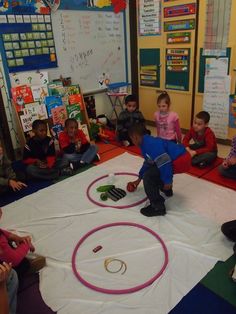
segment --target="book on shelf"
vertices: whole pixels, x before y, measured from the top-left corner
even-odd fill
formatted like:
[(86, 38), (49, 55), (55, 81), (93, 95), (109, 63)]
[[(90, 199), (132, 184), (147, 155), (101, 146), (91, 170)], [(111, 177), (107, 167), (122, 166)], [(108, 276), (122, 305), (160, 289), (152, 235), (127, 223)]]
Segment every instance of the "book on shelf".
[(60, 107), (53, 108), (51, 109), (53, 124), (56, 125), (60, 124), (64, 127), (65, 122), (67, 118), (67, 111), (65, 107), (63, 106), (58, 106)]
[(44, 102), (46, 106), (48, 115), (49, 119), (50, 118), (52, 117), (52, 113), (51, 110), (55, 108), (59, 107), (63, 105), (62, 100), (63, 99), (59, 96), (46, 96)]

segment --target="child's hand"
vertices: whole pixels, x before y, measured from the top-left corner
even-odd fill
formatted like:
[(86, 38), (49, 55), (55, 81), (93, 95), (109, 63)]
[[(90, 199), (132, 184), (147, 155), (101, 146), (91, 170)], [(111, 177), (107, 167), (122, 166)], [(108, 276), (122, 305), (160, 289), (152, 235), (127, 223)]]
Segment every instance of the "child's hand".
[(130, 182), (127, 184), (127, 191), (130, 192), (134, 192), (137, 188), (139, 184), (141, 181), (141, 179), (137, 179), (136, 181)]
[(193, 150), (188, 147), (185, 149), (188, 151), (192, 158), (195, 156), (196, 156), (197, 152)]
[(231, 157), (228, 161), (229, 166), (233, 166), (236, 165), (236, 157)]
[(40, 160), (36, 160), (35, 165), (40, 168), (42, 169), (46, 169), (48, 167), (46, 162)]
[(172, 184), (164, 184), (163, 189), (164, 190), (168, 190), (172, 189)]
[(4, 283), (6, 282), (12, 267), (11, 263), (9, 264), (8, 264), (4, 262), (2, 263), (4, 264), (0, 264), (0, 284)]
[(18, 191), (22, 189), (23, 187), (27, 187), (27, 185), (19, 181), (16, 181), (12, 179), (9, 180), (9, 185), (13, 190), (14, 191)]
[(78, 140), (75, 144), (76, 148), (76, 151), (79, 152), (82, 144), (81, 141)]

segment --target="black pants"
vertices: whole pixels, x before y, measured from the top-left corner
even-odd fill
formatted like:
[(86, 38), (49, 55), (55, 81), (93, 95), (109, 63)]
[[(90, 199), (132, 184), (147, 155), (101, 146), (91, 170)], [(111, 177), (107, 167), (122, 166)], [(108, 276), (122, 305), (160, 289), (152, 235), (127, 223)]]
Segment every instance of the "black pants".
[(144, 174), (143, 179), (144, 188), (147, 196), (153, 208), (158, 208), (159, 205), (164, 203), (164, 199), (160, 194), (160, 189), (162, 189), (164, 184), (163, 183), (160, 177), (160, 172), (156, 165), (151, 165), (146, 171)]
[(225, 223), (221, 226), (221, 230), (226, 237), (232, 241), (236, 242), (236, 220), (232, 220), (234, 221), (230, 221)]
[(236, 180), (236, 165), (232, 166), (230, 166), (230, 167), (226, 169), (221, 166), (218, 168), (220, 173), (222, 176)]
[[(192, 159), (192, 164), (193, 166), (197, 166), (201, 163), (205, 163), (207, 165), (211, 164), (217, 157), (217, 153), (216, 151), (214, 152), (208, 152), (194, 156)], [(200, 148), (204, 146), (204, 143), (197, 143), (189, 145), (190, 149), (195, 150)]]

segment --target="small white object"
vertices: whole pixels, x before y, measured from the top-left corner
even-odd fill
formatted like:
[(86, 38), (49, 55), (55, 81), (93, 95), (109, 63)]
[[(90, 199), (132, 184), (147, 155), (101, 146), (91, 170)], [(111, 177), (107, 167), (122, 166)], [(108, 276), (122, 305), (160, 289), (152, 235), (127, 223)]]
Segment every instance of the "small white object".
[(113, 184), (115, 181), (115, 175), (111, 173), (111, 174), (108, 175), (107, 182), (109, 184)]
[(232, 279), (235, 283), (236, 281), (236, 266), (235, 264), (234, 270), (232, 275)]

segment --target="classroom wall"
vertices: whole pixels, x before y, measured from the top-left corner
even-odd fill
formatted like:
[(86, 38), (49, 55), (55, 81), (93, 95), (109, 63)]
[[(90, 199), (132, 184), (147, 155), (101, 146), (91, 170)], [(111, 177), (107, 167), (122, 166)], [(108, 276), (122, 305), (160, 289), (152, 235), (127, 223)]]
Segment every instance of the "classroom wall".
[[(18, 149), (20, 146), (20, 142), (21, 142), (18, 136), (18, 130), (19, 126), (13, 113), (10, 106), (9, 107), (8, 97), (7, 93), (4, 92), (6, 91), (1, 89), (2, 94), (6, 113), (7, 114), (8, 122), (11, 133), (11, 138), (13, 145), (14, 149)], [(105, 114), (110, 118), (115, 118), (115, 116), (112, 112), (112, 107), (108, 98), (105, 92), (103, 93), (95, 94), (96, 109), (97, 115), (104, 114)], [(127, 5), (126, 14), (126, 27), (127, 33), (126, 31), (127, 41), (127, 53), (128, 59), (127, 57), (128, 73), (128, 81), (130, 82), (131, 73), (130, 68), (130, 62), (131, 64), (130, 55), (130, 41), (129, 18), (129, 8)], [(1, 53), (0, 55), (0, 70), (1, 68), (3, 73), (3, 65), (1, 59)], [(4, 76), (4, 83), (6, 87), (6, 81)], [(54, 32), (56, 31), (55, 29)], [(50, 75), (49, 78), (50, 80)]]
[[(236, 1), (233, 0), (232, 3), (231, 14), (230, 27), (230, 31), (229, 36), (228, 45), (231, 49), (231, 55), (230, 70), (229, 74), (231, 77), (231, 93), (233, 94), (235, 90), (236, 78), (236, 72), (232, 70), (236, 68), (236, 52), (235, 48), (236, 44), (236, 38), (235, 34), (236, 26), (236, 21), (235, 17), (236, 9)], [(204, 37), (205, 24), (206, 6), (207, 1), (205, 0), (201, 0), (200, 2), (199, 21), (199, 30), (198, 43), (198, 47), (203, 47)], [(202, 110), (203, 100), (203, 94), (197, 93), (195, 97), (195, 108), (194, 112), (196, 113), (201, 110)], [(232, 128), (229, 128), (228, 139), (232, 139), (233, 136), (236, 135), (236, 129)], [(199, 56), (198, 59), (198, 64), (197, 70), (199, 67)], [(199, 49), (198, 52), (199, 54)], [(198, 76), (198, 71), (197, 74)], [(198, 78), (197, 81), (198, 83)]]
[[(139, 87), (140, 99), (140, 107), (147, 120), (153, 121), (153, 113), (157, 110), (156, 101), (158, 94), (158, 90), (165, 90), (165, 48), (191, 48), (190, 75), (190, 79), (189, 92), (175, 91), (167, 90), (171, 97), (172, 103), (172, 110), (177, 112), (179, 114), (181, 127), (187, 129), (190, 127), (192, 99), (193, 77), (194, 46), (195, 38), (195, 30), (191, 31), (192, 33), (191, 44), (170, 45), (166, 45), (166, 34), (168, 33), (163, 32), (164, 18), (162, 18), (162, 34), (159, 36), (146, 36), (140, 37), (138, 34), (138, 48), (161, 48), (161, 64), (160, 73), (161, 77), (160, 84), (160, 88)], [(236, 39), (235, 33), (236, 25), (235, 15), (236, 9), (236, 1), (232, 1), (232, 5), (230, 27), (229, 42), (228, 46), (232, 48), (231, 55), (230, 73), (232, 80), (231, 92), (234, 92), (235, 80), (235, 73), (232, 68), (236, 68), (236, 55), (235, 51)], [(206, 4), (207, 0), (200, 0), (199, 16), (198, 47), (197, 69), (196, 92), (198, 89), (198, 79), (199, 57), (199, 50), (203, 45), (205, 28)], [(203, 94), (197, 93), (195, 99), (195, 107), (194, 111), (195, 113), (202, 110), (203, 100)], [(173, 2), (167, 3), (162, 2), (162, 15), (163, 13), (163, 6), (169, 6), (190, 3), (190, 1), (178, 1), (178, 3)], [(236, 133), (235, 129), (229, 129), (228, 139), (232, 139), (232, 136)], [(177, 17), (179, 18), (166, 19), (164, 21), (181, 19), (181, 17)], [(183, 18), (184, 19), (193, 18), (195, 17), (190, 15)], [(191, 1), (192, 3), (197, 1)]]
[[(164, 19), (162, 17), (162, 34), (159, 36), (138, 36), (138, 44), (139, 48), (161, 48), (160, 61), (161, 65), (160, 70), (160, 88), (154, 88), (144, 87), (140, 86), (140, 107), (146, 119), (153, 121), (153, 113), (157, 110), (156, 101), (157, 97), (159, 94), (158, 90), (165, 90), (165, 48), (191, 48), (190, 61), (190, 72), (193, 68), (193, 50), (195, 38), (195, 30), (191, 31), (192, 33), (191, 44), (170, 45), (166, 45), (166, 34), (168, 33), (163, 32)], [(183, 128), (189, 128), (190, 124), (191, 114), (192, 80), (191, 75), (189, 84), (190, 92), (175, 91), (167, 90), (170, 95), (172, 102), (171, 108), (179, 114), (181, 126)], [(189, 1), (178, 1), (178, 5), (180, 4), (189, 3)], [(176, 4), (173, 2), (169, 3), (171, 4), (165, 3), (165, 6), (170, 6)], [(165, 21), (172, 20), (173, 19), (165, 19)], [(179, 18), (174, 18), (174, 20), (181, 19)], [(188, 18), (192, 18), (191, 14)], [(163, 4), (162, 6), (162, 13), (163, 11)]]

